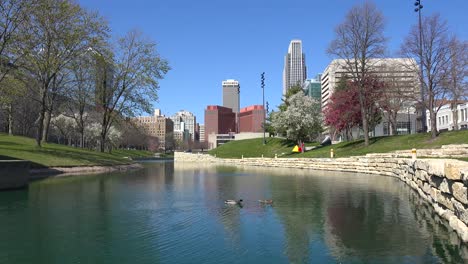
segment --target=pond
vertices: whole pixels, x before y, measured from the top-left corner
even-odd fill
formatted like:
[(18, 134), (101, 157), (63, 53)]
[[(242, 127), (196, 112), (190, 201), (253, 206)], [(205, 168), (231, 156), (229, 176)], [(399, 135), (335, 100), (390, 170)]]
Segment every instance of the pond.
[[(144, 169), (132, 172), (50, 178), (32, 183), (24, 190), (0, 192), (0, 263), (462, 263), (467, 261), (468, 249), (458, 238), (417, 194), (398, 179), (374, 175), (271, 168), (250, 168), (166, 162), (147, 162)], [(242, 206), (224, 204), (225, 199), (244, 199)], [(258, 199), (273, 199), (272, 205), (258, 203)]]

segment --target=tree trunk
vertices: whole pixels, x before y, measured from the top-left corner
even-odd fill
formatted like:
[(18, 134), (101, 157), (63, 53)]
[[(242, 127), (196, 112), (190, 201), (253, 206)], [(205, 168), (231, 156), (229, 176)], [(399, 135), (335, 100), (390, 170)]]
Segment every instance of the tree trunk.
[(100, 152), (105, 152), (105, 146), (106, 132), (105, 134), (104, 129), (101, 133), (100, 148)]
[(392, 135), (396, 135), (398, 134), (397, 131), (397, 113), (393, 113), (395, 114), (389, 114), (390, 123), (391, 127), (391, 135), (394, 136)]
[(41, 143), (43, 130), (44, 121), (45, 113), (45, 106), (43, 101), (41, 108), (38, 123), (37, 133), (36, 138), (36, 143), (38, 147), (41, 147)]
[(48, 135), (51, 119), (51, 113), (48, 111), (45, 112), (45, 113), (43, 129), (42, 138), (42, 142), (47, 142), (48, 140)]
[(458, 114), (457, 105), (455, 102), (453, 105), (452, 103), (453, 123), (453, 130), (459, 130), (458, 125)]
[(361, 116), (363, 125), (364, 141), (366, 147), (369, 146), (369, 130), (367, 114), (367, 110), (365, 106), (364, 97), (363, 99), (364, 95), (363, 96), (362, 91), (359, 91), (359, 100), (361, 112)]
[(13, 121), (12, 108), (12, 104), (10, 103), (8, 107), (8, 133), (11, 137), (13, 134)]

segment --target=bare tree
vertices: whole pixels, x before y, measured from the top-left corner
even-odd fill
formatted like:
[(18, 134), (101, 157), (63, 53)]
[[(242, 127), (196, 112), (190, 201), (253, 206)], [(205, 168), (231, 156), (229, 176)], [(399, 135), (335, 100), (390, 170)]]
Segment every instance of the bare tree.
[[(436, 116), (442, 104), (436, 104), (436, 100), (442, 99), (446, 96), (448, 91), (444, 83), (447, 77), (449, 63), (451, 58), (450, 53), (450, 37), (446, 21), (441, 19), (439, 15), (438, 14), (428, 17), (424, 17), (421, 26), (422, 34), (419, 33), (418, 25), (414, 25), (401, 47), (401, 53), (408, 58), (418, 58), (414, 62), (413, 68), (422, 65), (422, 70), (418, 72), (420, 81), (424, 90), (424, 98), (414, 98), (419, 104), (424, 106), (424, 108), (429, 110), (429, 116), (431, 124), (431, 138), (437, 137), (437, 129)], [(420, 35), (422, 35), (421, 41), (422, 45), (420, 45)]]
[(118, 41), (117, 48), (114, 59), (107, 58), (103, 56), (102, 78), (99, 78), (99, 83), (97, 89), (97, 103), (102, 115), (101, 124), (102, 126), (100, 144), (100, 151), (104, 152), (108, 133), (111, 126), (121, 115), (134, 116), (136, 112), (140, 111), (151, 112), (151, 101), (158, 100), (157, 92), (159, 88), (159, 84), (158, 80), (163, 78), (169, 69), (167, 61), (161, 58), (156, 51), (156, 45), (152, 42), (146, 39), (138, 31), (132, 31)]
[(93, 102), (96, 82), (94, 68), (95, 70), (95, 64), (94, 55), (90, 52), (73, 60), (69, 67), (71, 76), (70, 75), (71, 80), (68, 85), (67, 94), (68, 99), (66, 103), (66, 108), (69, 115), (75, 121), (78, 132), (80, 136), (80, 147), (84, 149), (85, 137), (85, 128), (90, 116), (89, 111)]
[(364, 134), (365, 146), (369, 146), (369, 113), (367, 113), (364, 91), (365, 91), (365, 81), (372, 72), (373, 67), (378, 60), (375, 59), (384, 56), (386, 45), (386, 39), (383, 34), (384, 30), (384, 18), (381, 12), (371, 3), (367, 2), (361, 5), (354, 6), (347, 15), (344, 22), (335, 29), (335, 38), (331, 43), (327, 51), (330, 54), (340, 58), (345, 62), (341, 66), (351, 75), (349, 76), (358, 86), (358, 95), (362, 119), (363, 123), (362, 126)]
[(453, 126), (454, 130), (458, 130), (458, 111), (457, 107), (462, 99), (468, 97), (468, 83), (467, 79), (468, 73), (468, 42), (459, 40), (458, 38), (454, 37), (449, 44), (450, 58), (447, 75), (446, 84), (449, 90), (450, 99), (451, 103), (451, 107), (453, 115)]
[(30, 13), (30, 17), (31, 23), (25, 29), (24, 34), (29, 36), (27, 40), (34, 48), (24, 59), (25, 64), (24, 68), (37, 80), (38, 86), (36, 88), (40, 105), (36, 141), (38, 146), (41, 146), (41, 142), (44, 129), (44, 121), (48, 109), (47, 102), (49, 94), (54, 85), (54, 80), (57, 81), (58, 76), (74, 58), (78, 56), (97, 43), (101, 42), (105, 39), (107, 31), (107, 25), (97, 14), (88, 12), (82, 9), (79, 5), (67, 0), (38, 0), (38, 3)]
[[(397, 135), (397, 118), (399, 112), (405, 109), (409, 110), (410, 105), (414, 103), (413, 98), (416, 93), (415, 89), (417, 81), (416, 74), (411, 74), (406, 71), (400, 71), (399, 68), (404, 68), (409, 67), (415, 63), (414, 60), (405, 59), (404, 62), (393, 65), (383, 65), (382, 71), (390, 73), (379, 76), (384, 83), (384, 88), (380, 92), (380, 98), (378, 101), (379, 106), (386, 112), (390, 126), (390, 135)], [(411, 71), (416, 73), (416, 70)]]

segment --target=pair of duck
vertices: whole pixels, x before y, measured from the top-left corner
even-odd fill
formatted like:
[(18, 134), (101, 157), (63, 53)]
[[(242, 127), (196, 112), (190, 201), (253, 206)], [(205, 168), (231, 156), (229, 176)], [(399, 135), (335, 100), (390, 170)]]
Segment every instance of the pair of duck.
[[(225, 204), (230, 204), (235, 205), (233, 204), (242, 205), (243, 200), (241, 199), (237, 200), (227, 200), (226, 199)], [(269, 199), (267, 200), (258, 200), (259, 203), (266, 204), (272, 204), (273, 202), (273, 200)]]

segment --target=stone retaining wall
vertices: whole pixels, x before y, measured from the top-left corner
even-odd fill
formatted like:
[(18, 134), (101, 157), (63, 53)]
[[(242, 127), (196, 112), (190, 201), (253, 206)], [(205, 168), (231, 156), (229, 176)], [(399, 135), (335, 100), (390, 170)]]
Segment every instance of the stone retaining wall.
[(12, 189), (21, 188), (27, 186), (29, 179), (29, 168), (30, 164), (28, 161), (16, 160), (0, 160), (0, 190), (5, 189)]
[(392, 154), (385, 156), (381, 155), (331, 159), (295, 158), (255, 158), (233, 159), (219, 159), (208, 155), (185, 153), (175, 153), (174, 158), (176, 162), (184, 161), (189, 162), (217, 163), (235, 165), (294, 168), (351, 172), (384, 175), (398, 178), (407, 184), (417, 192), (434, 207), (436, 213), (442, 218), (446, 220), (464, 242), (468, 242), (468, 195), (467, 191), (468, 181), (468, 162), (446, 159), (418, 159), (414, 160), (406, 158), (396, 157)]

